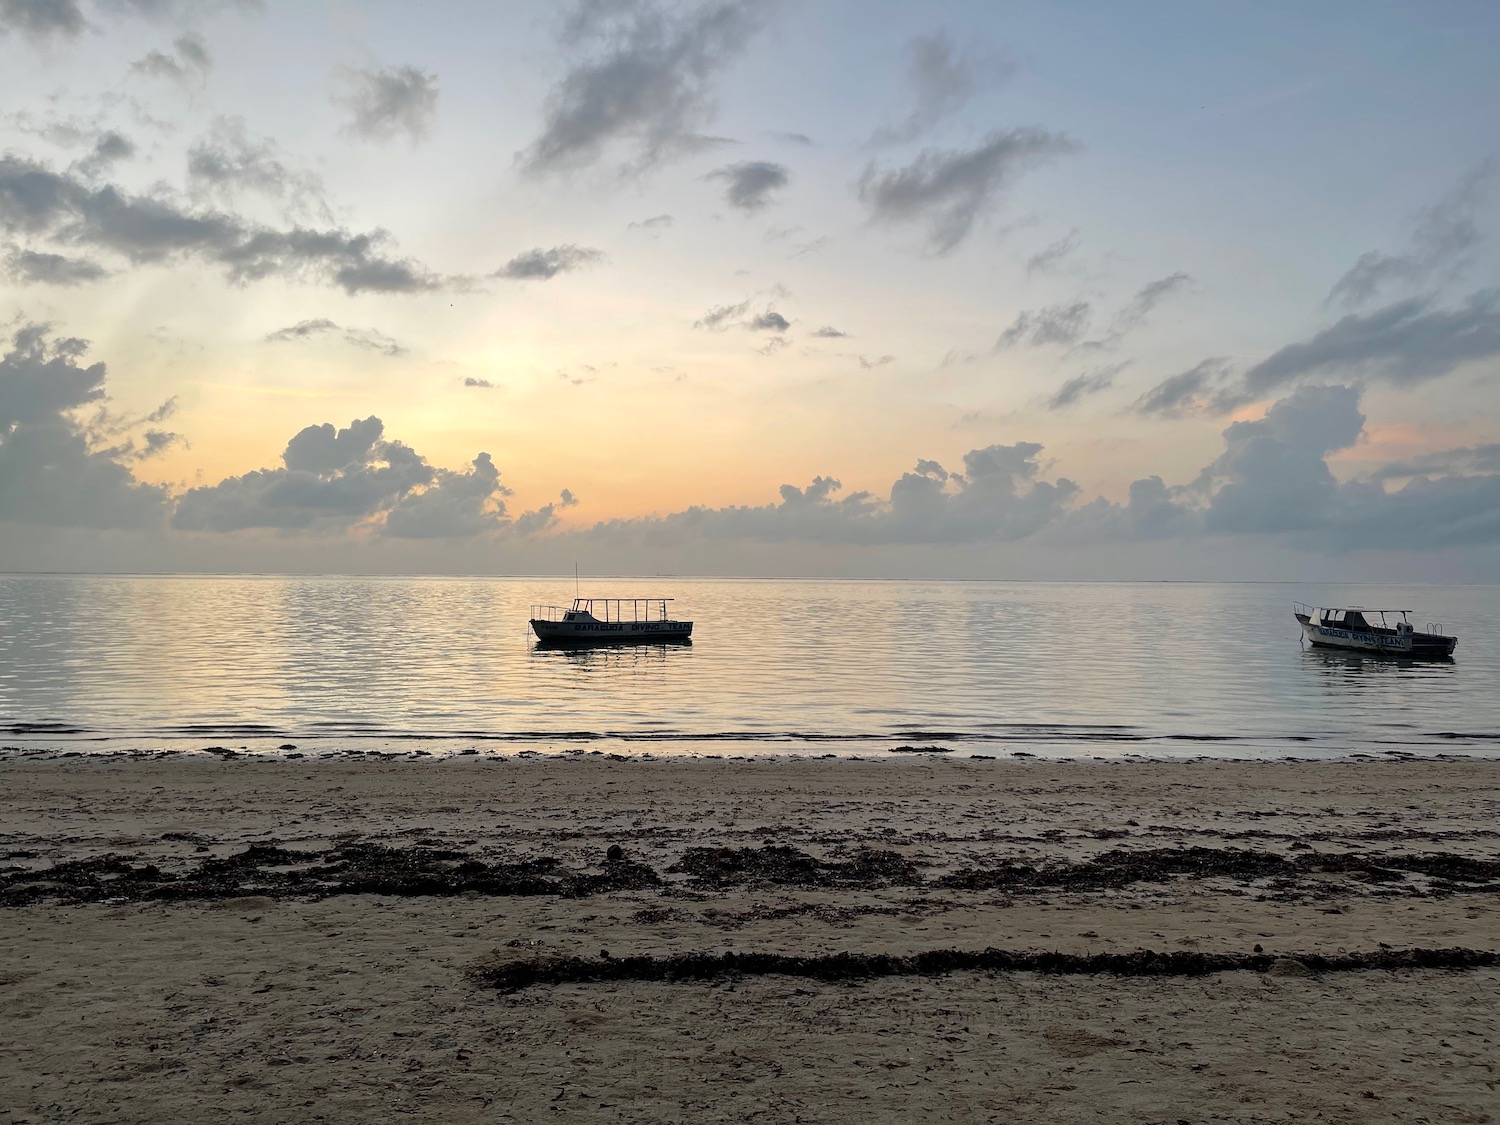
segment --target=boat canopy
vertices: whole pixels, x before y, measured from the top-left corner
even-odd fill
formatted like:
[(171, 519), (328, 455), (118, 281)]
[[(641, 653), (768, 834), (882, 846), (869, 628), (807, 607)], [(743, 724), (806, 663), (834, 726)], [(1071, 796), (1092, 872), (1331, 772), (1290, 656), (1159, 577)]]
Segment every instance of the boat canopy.
[(1302, 603), (1294, 603), (1297, 612), (1303, 614), (1316, 623), (1328, 626), (1349, 629), (1393, 628), (1398, 623), (1391, 618), (1398, 618), (1402, 622), (1409, 621), (1410, 609), (1380, 609), (1357, 606), (1338, 608), (1318, 608)]
[(536, 605), (531, 607), (532, 620), (567, 621), (640, 622), (669, 621), (667, 604), (675, 599), (659, 597), (618, 598), (574, 598), (571, 607)]

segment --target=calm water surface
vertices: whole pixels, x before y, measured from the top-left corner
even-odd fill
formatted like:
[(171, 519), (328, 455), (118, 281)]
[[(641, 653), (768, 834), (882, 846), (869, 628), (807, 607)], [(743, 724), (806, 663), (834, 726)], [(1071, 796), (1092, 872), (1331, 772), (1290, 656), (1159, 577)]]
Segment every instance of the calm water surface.
[[(586, 583), (587, 596), (675, 596), (676, 614), (697, 621), (692, 645), (566, 651), (538, 649), (525, 624), (530, 603), (570, 601), (572, 580), (408, 578), (0, 576), (0, 744), (85, 750), (226, 747), (273, 752), (288, 742), (304, 753), (356, 748), (554, 752), (572, 747), (632, 753), (865, 753), (910, 743), (948, 745), (958, 753), (1322, 756), (1353, 753), (1500, 754), (1500, 587), (681, 580), (611, 580)], [(1440, 621), (1461, 638), (1454, 663), (1412, 664), (1302, 649), (1289, 606), (1293, 598), (1324, 604), (1410, 607), (1419, 626)]]

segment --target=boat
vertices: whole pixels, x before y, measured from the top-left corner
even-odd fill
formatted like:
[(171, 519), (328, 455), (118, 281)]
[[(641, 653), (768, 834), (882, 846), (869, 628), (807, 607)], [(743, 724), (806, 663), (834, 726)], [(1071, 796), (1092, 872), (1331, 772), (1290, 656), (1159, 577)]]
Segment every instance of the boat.
[(1456, 648), (1457, 638), (1443, 634), (1441, 624), (1427, 624), (1424, 631), (1418, 631), (1409, 619), (1411, 611), (1403, 609), (1369, 609), (1357, 606), (1344, 608), (1321, 608), (1294, 601), (1294, 614), (1302, 629), (1306, 640), (1314, 646), (1413, 659), (1449, 659)]
[(589, 643), (681, 642), (690, 640), (694, 622), (673, 619), (669, 615), (668, 604), (672, 598), (592, 598), (576, 597), (570, 607), (535, 605), (531, 606), (530, 627), (541, 642), (558, 644)]

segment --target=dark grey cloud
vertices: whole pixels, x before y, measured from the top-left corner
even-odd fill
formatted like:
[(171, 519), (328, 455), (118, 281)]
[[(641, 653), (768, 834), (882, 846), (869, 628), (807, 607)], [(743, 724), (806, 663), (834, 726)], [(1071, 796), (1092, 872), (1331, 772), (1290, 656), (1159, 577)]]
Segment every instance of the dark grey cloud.
[[(724, 331), (731, 328), (742, 328), (752, 331), (765, 331), (784, 332), (790, 328), (791, 322), (779, 312), (769, 306), (757, 312), (752, 311), (752, 297), (738, 303), (712, 307), (694, 323), (693, 328), (711, 331)], [(786, 292), (778, 286), (771, 289), (772, 293), (784, 296)], [(767, 345), (772, 350), (785, 344), (784, 339), (780, 345)]]
[(919, 137), (962, 108), (979, 92), (1004, 85), (1017, 71), (1016, 63), (991, 47), (972, 43), (963, 50), (957, 48), (945, 33), (914, 38), (907, 46), (908, 74), (914, 97), (914, 107), (900, 123), (878, 129), (871, 142), (878, 145), (905, 143)]
[(786, 187), (789, 181), (789, 171), (785, 165), (763, 161), (750, 161), (729, 165), (709, 173), (708, 178), (726, 181), (725, 198), (732, 207), (751, 212), (761, 210), (773, 202), (772, 194)]
[[(39, 44), (75, 40), (91, 29), (98, 30), (88, 19), (79, 0), (0, 0), (0, 36), (15, 32)], [(105, 15), (154, 19), (174, 19), (188, 16), (199, 17), (230, 9), (258, 13), (263, 7), (261, 0), (94, 0), (93, 10)]]
[(999, 350), (1024, 345), (1034, 347), (1052, 345), (1070, 346), (1079, 342), (1087, 330), (1091, 316), (1091, 307), (1088, 302), (1081, 301), (1068, 304), (1059, 304), (1036, 310), (1023, 310), (1001, 334), (995, 346)]
[(351, 114), (345, 129), (351, 134), (366, 140), (387, 141), (404, 134), (413, 146), (425, 138), (436, 116), (439, 92), (437, 76), (413, 66), (390, 66), (377, 69), (347, 69), (339, 72), (344, 89), (332, 99)]
[(1215, 395), (1210, 393), (1218, 390), (1231, 369), (1229, 361), (1223, 357), (1213, 357), (1202, 361), (1190, 369), (1168, 377), (1141, 396), (1133, 406), (1134, 412), (1146, 416), (1177, 417), (1192, 413), (1200, 413), (1213, 409)]
[(772, 139), (791, 144), (808, 147), (814, 147), (815, 143), (811, 137), (799, 132), (774, 132), (769, 135)]
[(717, 141), (699, 131), (715, 116), (714, 93), (721, 73), (741, 54), (761, 23), (766, 4), (754, 0), (719, 0), (682, 9), (641, 1), (630, 3), (583, 3), (576, 6), (564, 27), (564, 43), (579, 53), (575, 63), (550, 93), (541, 134), (519, 157), (522, 168), (534, 175), (593, 165), (613, 150), (621, 155), (625, 172), (637, 172), (684, 153), (697, 151)]
[(280, 158), (278, 145), (269, 138), (256, 139), (251, 137), (242, 118), (220, 117), (214, 121), (208, 133), (193, 143), (188, 151), (188, 189), (196, 199), (228, 203), (242, 191), (253, 191), (285, 203), (290, 213), (315, 215), (330, 221), (333, 214), (325, 198), (322, 180), (313, 173), (294, 169)]
[(1111, 324), (1109, 336), (1115, 340), (1141, 326), (1152, 311), (1172, 295), (1183, 291), (1193, 286), (1193, 279), (1187, 273), (1179, 271), (1145, 285), (1133, 296), (1131, 300), (1116, 316)]
[(857, 186), (859, 197), (870, 209), (873, 220), (885, 223), (916, 223), (926, 227), (929, 248), (938, 254), (950, 252), (968, 236), (978, 220), (996, 208), (1000, 196), (1021, 174), (1051, 159), (1077, 150), (1075, 143), (1063, 135), (1034, 128), (1020, 128), (990, 133), (982, 145), (967, 151), (926, 150), (907, 166), (885, 171), (870, 163)]
[[(8, 351), (0, 359), (0, 520), (59, 527), (148, 528), (159, 525), (165, 513), (166, 490), (137, 481), (128, 463), (138, 447), (128, 441), (106, 449), (79, 416), (80, 409), (100, 403), (105, 397), (106, 365), (82, 363), (88, 344), (76, 338), (52, 337), (47, 326), (31, 324), (13, 333)], [(115, 427), (114, 437), (129, 427)]]
[(1027, 259), (1026, 268), (1028, 275), (1051, 272), (1079, 246), (1078, 232), (1076, 228), (1063, 238), (1055, 241)]
[(35, 161), (10, 155), (0, 156), (0, 232), (45, 238), (61, 245), (108, 251), (136, 265), (175, 260), (197, 260), (221, 269), (230, 281), (241, 285), (274, 276), (336, 285), (351, 295), (364, 292), (415, 293), (472, 285), (469, 279), (439, 277), (415, 261), (386, 256), (390, 238), (382, 231), (351, 233), (342, 229), (270, 228), (222, 211), (186, 209), (169, 197), (132, 196), (113, 185), (94, 186)]
[(1440, 202), (1421, 211), (1405, 252), (1394, 255), (1373, 250), (1363, 255), (1332, 287), (1327, 302), (1356, 308), (1389, 289), (1419, 285), (1461, 271), (1484, 238), (1477, 222), (1478, 211), (1487, 206), (1494, 191), (1497, 165), (1492, 157), (1460, 179)]
[(189, 31), (176, 38), (171, 54), (154, 49), (132, 65), (131, 72), (145, 76), (165, 78), (189, 85), (201, 85), (212, 70), (213, 61), (204, 38), (196, 32)]
[(749, 309), (750, 303), (748, 299), (737, 304), (711, 307), (694, 325), (695, 328), (717, 331), (742, 322)]
[[(1072, 512), (1056, 529), (1063, 540), (1165, 538), (1210, 535), (1273, 536), (1293, 546), (1321, 550), (1431, 550), (1438, 547), (1500, 544), (1500, 456), (1484, 446), (1435, 454), (1427, 464), (1395, 463), (1365, 481), (1339, 482), (1327, 465), (1329, 455), (1358, 443), (1364, 424), (1357, 387), (1320, 385), (1301, 387), (1272, 405), (1262, 420), (1235, 422), (1223, 431), (1224, 452), (1187, 485), (1168, 486), (1155, 477), (1133, 483), (1127, 506), (1099, 500)], [(1389, 492), (1382, 482), (1409, 476), (1406, 486)]]
[(1048, 410), (1055, 411), (1073, 405), (1082, 399), (1104, 391), (1113, 386), (1116, 377), (1130, 364), (1123, 362), (1089, 370), (1068, 380), (1045, 402)]
[(493, 382), (482, 378), (470, 377), (466, 377), (463, 382), (463, 386), (471, 388), (494, 389), (495, 385)]
[(15, 32), (39, 43), (57, 39), (75, 39), (89, 27), (77, 0), (0, 0), (0, 35)]
[(137, 151), (137, 147), (130, 139), (115, 131), (109, 130), (98, 135), (91, 151), (73, 166), (78, 172), (91, 179), (106, 173), (118, 162), (133, 157)]
[[(409, 539), (466, 538), (499, 531), (507, 525), (504, 497), (511, 491), (500, 483), (500, 473), (488, 453), (480, 452), (469, 469), (460, 473), (438, 468), (429, 487), (402, 495), (388, 512), (380, 530), (383, 536)], [(541, 521), (540, 531), (551, 521)]]
[(558, 512), (576, 506), (579, 502), (569, 489), (565, 488), (561, 490), (559, 499), (542, 506), (534, 511), (524, 513), (515, 520), (515, 530), (521, 534), (533, 534), (550, 529), (558, 523)]
[(291, 342), (335, 335), (346, 344), (394, 358), (409, 354), (409, 349), (391, 337), (375, 329), (343, 328), (327, 317), (303, 321), (272, 332), (264, 337), (265, 342), (272, 343)]
[(434, 467), (406, 444), (385, 438), (382, 419), (372, 416), (337, 429), (330, 423), (305, 427), (288, 442), (279, 468), (257, 470), (187, 491), (178, 500), (171, 525), (179, 530), (223, 533), (251, 529), (273, 529), (285, 532), (344, 533), (360, 527), (383, 537), (410, 539), (469, 538), (511, 531), (525, 535), (554, 525), (556, 510), (574, 501), (566, 491), (563, 500), (511, 520), (504, 499), (510, 494), (489, 454), (480, 452), (463, 472)]
[(224, 532), (253, 528), (336, 531), (387, 512), (403, 495), (433, 483), (435, 471), (414, 451), (400, 442), (383, 440), (383, 422), (373, 416), (336, 431), (331, 424), (307, 427), (292, 438), (283, 454), (284, 467), (251, 472), (187, 491), (179, 498), (171, 525), (179, 530)]
[(1406, 460), (1386, 463), (1376, 468), (1368, 478), (1377, 482), (1418, 477), (1500, 474), (1500, 442), (1483, 445), (1443, 450), (1417, 456)]
[(6, 259), (6, 273), (11, 280), (26, 284), (41, 284), (65, 287), (86, 284), (109, 276), (109, 271), (97, 263), (86, 258), (75, 258), (62, 255), (28, 250), (14, 250)]
[(805, 489), (787, 483), (780, 488), (780, 502), (759, 507), (693, 508), (663, 517), (601, 523), (587, 533), (595, 536), (640, 538), (667, 544), (693, 539), (716, 539), (849, 544), (970, 543), (1025, 539), (1061, 516), (1077, 496), (1078, 486), (1065, 479), (1042, 481), (1037, 458), (1042, 446), (1024, 442), (972, 450), (964, 456), (962, 472), (949, 472), (937, 461), (924, 459), (893, 483), (887, 500), (862, 491), (838, 498), (842, 485), (835, 477), (817, 476)]
[(812, 332), (811, 335), (817, 338), (846, 338), (848, 334), (831, 326), (825, 325)]
[(1282, 348), (1244, 373), (1244, 391), (1253, 397), (1314, 375), (1351, 374), (1407, 386), (1440, 377), (1465, 363), (1500, 357), (1500, 290), (1484, 290), (1471, 295), (1459, 308), (1434, 308), (1429, 300), (1414, 299), (1395, 302), (1364, 315), (1350, 314), (1306, 340)]
[(752, 319), (747, 326), (750, 330), (785, 332), (790, 328), (791, 324), (783, 315), (772, 309), (767, 309)]
[(537, 248), (518, 255), (509, 261), (491, 276), (499, 279), (516, 280), (547, 280), (562, 272), (567, 272), (604, 261), (605, 256), (601, 250), (569, 244), (546, 249)]

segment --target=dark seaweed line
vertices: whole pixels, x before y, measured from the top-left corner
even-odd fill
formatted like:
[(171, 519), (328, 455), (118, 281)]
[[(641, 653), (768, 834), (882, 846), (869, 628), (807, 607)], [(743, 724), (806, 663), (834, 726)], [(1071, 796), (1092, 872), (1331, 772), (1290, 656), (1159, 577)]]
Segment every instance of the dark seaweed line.
[(469, 967), (464, 975), (474, 984), (513, 992), (533, 985), (610, 982), (697, 982), (744, 976), (787, 975), (830, 982), (867, 980), (886, 977), (935, 976), (957, 971), (1004, 972), (1028, 971), (1054, 975), (1100, 975), (1166, 977), (1195, 977), (1233, 971), (1267, 971), (1278, 962), (1293, 961), (1312, 973), (1422, 969), (1467, 970), (1495, 967), (1500, 961), (1497, 952), (1456, 947), (1347, 953), (1331, 956), (1312, 953), (1289, 956), (1259, 953), (1135, 952), (1080, 955), (1066, 953), (1000, 950), (935, 950), (906, 955), (841, 953), (805, 956), (771, 953), (700, 953), (596, 959), (572, 957), (506, 961), (500, 955)]

